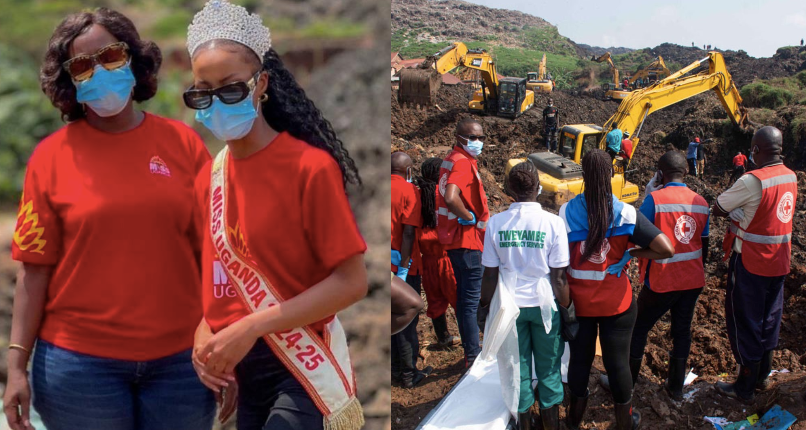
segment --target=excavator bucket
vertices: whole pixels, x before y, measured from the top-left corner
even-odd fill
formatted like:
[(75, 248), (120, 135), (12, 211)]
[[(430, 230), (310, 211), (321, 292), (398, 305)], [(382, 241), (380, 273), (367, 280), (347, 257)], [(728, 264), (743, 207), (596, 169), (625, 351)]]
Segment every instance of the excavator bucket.
[(400, 82), (398, 96), (400, 104), (409, 104), (425, 106), (430, 106), (434, 104), (436, 94), (442, 83), (442, 76), (433, 69), (412, 69), (408, 68), (400, 71)]

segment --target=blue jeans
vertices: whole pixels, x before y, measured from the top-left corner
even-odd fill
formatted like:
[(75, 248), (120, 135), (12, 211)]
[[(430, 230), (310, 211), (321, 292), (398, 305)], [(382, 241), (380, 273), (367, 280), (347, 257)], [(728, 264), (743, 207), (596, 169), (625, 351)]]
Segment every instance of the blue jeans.
[(483, 269), (481, 262), (482, 251), (461, 248), (447, 251), (453, 268), (457, 286), (457, 302), (456, 315), (465, 356), (466, 364), (470, 365), (480, 353), (479, 330), (477, 319), (477, 314), (480, 298)]
[(95, 357), (67, 350), (38, 339), (34, 355), (31, 378), (34, 407), (48, 430), (185, 430), (211, 429), (216, 409), (214, 394), (199, 381), (191, 362), (191, 350), (155, 360), (140, 362)]
[(323, 416), (302, 386), (274, 354), (263, 339), (258, 339), (253, 347), (236, 367), (235, 371), (239, 384), (239, 390), (237, 414), (237, 430), (294, 430), (298, 429), (313, 430), (323, 429)]

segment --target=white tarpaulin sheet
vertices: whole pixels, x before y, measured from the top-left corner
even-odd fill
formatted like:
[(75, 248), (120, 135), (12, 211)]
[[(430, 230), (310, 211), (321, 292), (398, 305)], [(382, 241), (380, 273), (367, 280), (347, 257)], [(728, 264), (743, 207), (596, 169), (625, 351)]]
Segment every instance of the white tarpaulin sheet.
[[(509, 422), (517, 413), (520, 374), (517, 335), (515, 324), (519, 311), (506, 286), (514, 284), (514, 274), (501, 272), (499, 274), (499, 284), (491, 303), (484, 335), (483, 349), (471, 368), (428, 416), (423, 421), (417, 429), (425, 430), (505, 430)], [(566, 382), (567, 366), (569, 354), (567, 346), (562, 361), (563, 382)]]

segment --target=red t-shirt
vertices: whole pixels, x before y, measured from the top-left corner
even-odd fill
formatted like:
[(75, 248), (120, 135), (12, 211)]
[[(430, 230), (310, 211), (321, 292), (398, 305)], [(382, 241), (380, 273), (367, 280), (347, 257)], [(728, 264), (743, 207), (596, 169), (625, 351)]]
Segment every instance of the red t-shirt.
[(138, 127), (123, 133), (111, 134), (92, 128), (84, 119), (71, 123), (46, 138), (37, 146), (28, 163), (22, 202), (12, 248), (13, 259), (26, 263), (55, 266), (48, 287), (44, 315), (38, 336), (60, 347), (85, 354), (114, 359), (142, 361), (164, 357), (192, 347), (194, 331), (202, 317), (199, 271), (200, 220), (194, 211), (193, 188), (195, 175), (210, 157), (200, 137), (183, 123), (146, 113), (143, 121)]
[[(467, 209), (475, 214), (478, 222), (480, 216), (486, 211), (486, 203), (481, 200), (481, 194), (486, 197), (482, 181), (474, 173), (475, 168), (477, 172), (477, 161), (460, 146), (456, 145), (453, 150), (462, 153), (467, 157), (457, 159), (453, 165), (446, 184), (456, 184), (461, 192), (460, 196)], [(465, 226), (459, 225), (459, 232), (452, 243), (445, 246), (445, 250), (460, 249), (483, 250), (484, 231), (474, 226)]]
[[(325, 279), (345, 260), (366, 251), (366, 245), (358, 229), (344, 189), (341, 170), (332, 155), (282, 132), (266, 147), (244, 159), (234, 159), (230, 153), (227, 162), (227, 230), (232, 245), (253, 261), (281, 295), (282, 300), (290, 299)], [(213, 331), (217, 332), (247, 315), (249, 311), (238, 296), (226, 273), (226, 269), (219, 260), (211, 239), (209, 219), (210, 162), (195, 179), (198, 204), (204, 216), (204, 236), (202, 258), (202, 275), (204, 316)], [(331, 316), (310, 326), (321, 333), (324, 324), (332, 320)]]
[[(391, 175), (391, 249), (400, 251), (402, 247), (404, 226), (409, 225), (416, 227), (418, 231), (422, 224), (420, 192), (414, 185), (408, 182), (402, 177), (398, 175)], [(409, 271), (409, 275), (419, 275), (421, 264), (420, 252), (417, 237), (417, 231), (415, 231), (415, 237), (413, 243), (411, 255), (412, 262)], [(397, 273), (397, 266), (391, 265), (391, 271)]]
[(739, 154), (733, 157), (733, 164), (735, 167), (739, 167), (739, 166), (743, 167), (745, 166), (747, 161), (747, 157), (742, 154)]

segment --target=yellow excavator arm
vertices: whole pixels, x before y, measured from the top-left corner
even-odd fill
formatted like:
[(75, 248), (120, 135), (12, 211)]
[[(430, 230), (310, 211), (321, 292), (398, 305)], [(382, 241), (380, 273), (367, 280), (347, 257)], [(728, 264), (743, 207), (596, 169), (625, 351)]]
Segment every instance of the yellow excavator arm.
[(538, 74), (538, 80), (545, 80), (546, 78), (546, 55), (544, 52), (541, 62), (539, 63)]
[(616, 86), (620, 85), (619, 80), (619, 73), (612, 60), (610, 52), (607, 52), (601, 56), (597, 58), (595, 56), (590, 59), (600, 63), (606, 61), (609, 65), (613, 74), (613, 82)]
[(667, 67), (662, 57), (658, 56), (655, 61), (654, 61), (644, 68), (635, 73), (629, 80), (629, 83), (632, 85), (638, 78), (644, 79), (649, 77), (651, 72), (657, 75), (658, 80), (662, 79), (669, 76), (671, 72)]
[(492, 98), (497, 98), (499, 81), (497, 75), (494, 62), (491, 56), (486, 52), (479, 50), (470, 50), (463, 42), (457, 42), (438, 52), (434, 57), (434, 67), (439, 74), (443, 74), (448, 72), (459, 66), (463, 66), (472, 69), (479, 70), (482, 78)]
[[(723, 107), (732, 121), (740, 127), (745, 128), (747, 124), (747, 111), (741, 104), (742, 100), (739, 91), (726, 68), (723, 56), (717, 52), (709, 52), (708, 56), (687, 66), (650, 87), (634, 91), (620, 103), (618, 111), (605, 123), (599, 147), (604, 150), (606, 145), (605, 137), (608, 132), (616, 128), (632, 132), (633, 154), (638, 146), (640, 131), (647, 116), (654, 112), (709, 90), (713, 90), (717, 95)], [(691, 76), (684, 75), (704, 65), (708, 65), (708, 70)]]

